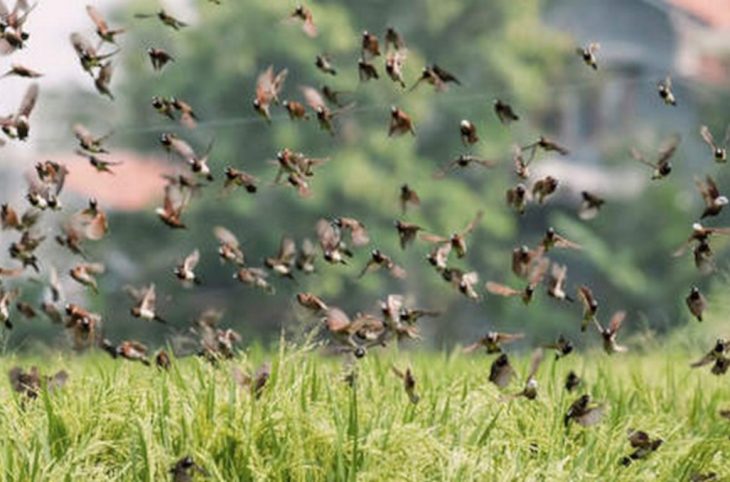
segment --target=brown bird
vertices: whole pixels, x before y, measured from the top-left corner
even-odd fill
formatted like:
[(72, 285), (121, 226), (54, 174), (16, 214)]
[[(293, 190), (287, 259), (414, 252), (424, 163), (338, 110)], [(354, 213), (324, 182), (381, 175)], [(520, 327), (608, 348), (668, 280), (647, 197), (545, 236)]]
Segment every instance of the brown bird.
[(527, 180), (530, 176), (530, 171), (529, 166), (532, 160), (532, 158), (526, 160), (523, 155), (522, 148), (518, 145), (513, 145), (512, 150), (512, 159), (514, 167), (514, 171), (518, 178), (522, 180)]
[(716, 342), (712, 349), (701, 359), (689, 365), (693, 368), (697, 368), (705, 366), (712, 363), (713, 365), (711, 372), (716, 375), (720, 375), (725, 374), (730, 366), (730, 341), (720, 338)]
[(628, 437), (631, 447), (635, 449), (631, 454), (623, 457), (620, 461), (621, 465), (628, 466), (634, 461), (646, 458), (649, 454), (656, 451), (663, 443), (662, 438), (656, 438), (652, 439), (649, 434), (643, 431), (639, 431), (632, 429), (628, 429)]
[(665, 104), (675, 106), (677, 105), (676, 99), (674, 94), (672, 90), (672, 80), (670, 76), (666, 76), (664, 80), (657, 82), (657, 90), (660, 97), (664, 102)]
[(258, 181), (256, 177), (244, 171), (229, 166), (225, 168), (224, 192), (228, 192), (237, 187), (243, 187), (247, 192), (252, 194), (257, 192), (258, 188), (257, 185)]
[(578, 289), (578, 297), (583, 306), (583, 313), (581, 325), (581, 331), (584, 332), (592, 320), (595, 320), (595, 317), (598, 311), (599, 305), (590, 288), (582, 284)]
[(300, 244), (295, 261), (295, 265), (297, 269), (307, 275), (312, 274), (316, 271), (315, 262), (317, 255), (316, 249), (314, 243), (306, 237)]
[(301, 292), (296, 295), (297, 302), (303, 307), (311, 311), (315, 314), (321, 314), (325, 313), (328, 309), (328, 305), (319, 297), (311, 293), (305, 292)]
[(400, 245), (404, 251), (416, 238), (419, 232), (423, 230), (421, 226), (411, 223), (405, 222), (400, 220), (396, 220), (394, 224), (398, 233)]
[(565, 292), (565, 283), (567, 275), (567, 266), (554, 263), (552, 263), (551, 273), (548, 279), (547, 286), (547, 293), (549, 296), (558, 300), (563, 300), (573, 302), (573, 299)]
[(474, 288), (479, 282), (479, 277), (478, 273), (474, 271), (470, 272), (465, 272), (456, 268), (444, 268), (441, 272), (443, 279), (451, 284), (458, 289), (460, 293), (467, 297), (470, 300), (477, 302), (481, 301), (481, 297)]
[(98, 207), (97, 199), (91, 198), (88, 203), (88, 207), (77, 212), (71, 217), (71, 224), (74, 230), (78, 231), (85, 239), (95, 241), (103, 239), (108, 232), (108, 222), (106, 213)]
[(379, 344), (384, 333), (384, 327), (383, 322), (369, 315), (357, 315), (352, 321), (346, 313), (338, 308), (330, 307), (323, 318), (323, 323), (327, 331), (334, 341), (341, 347), (353, 350), (354, 357), (361, 358), (366, 355), (367, 347)]
[(678, 249), (674, 251), (673, 256), (677, 257), (683, 255), (688, 247), (693, 243), (708, 243), (711, 236), (718, 235), (730, 236), (730, 228), (724, 227), (705, 227), (699, 223), (694, 223), (692, 226), (692, 233), (688, 239)]
[(265, 258), (264, 262), (267, 268), (271, 269), (275, 273), (283, 277), (294, 279), (293, 272), (297, 252), (296, 243), (292, 238), (285, 236), (281, 238), (278, 254), (274, 257), (269, 257)]
[(210, 476), (209, 472), (195, 462), (191, 456), (184, 456), (173, 464), (169, 471), (172, 478), (172, 482), (192, 482), (193, 478), (196, 473), (206, 477)]
[(388, 133), (388, 137), (399, 136), (409, 133), (415, 137), (415, 129), (410, 116), (400, 109), (395, 106), (391, 106), (391, 111), (389, 128)]
[(565, 386), (566, 391), (572, 392), (582, 384), (582, 380), (575, 372), (571, 370), (566, 377)]
[(564, 157), (570, 153), (569, 149), (563, 146), (557, 142), (543, 135), (540, 135), (537, 141), (522, 147), (521, 150), (530, 152), (530, 161), (534, 158), (538, 149), (541, 149), (545, 152), (556, 152)]
[(421, 397), (415, 392), (416, 380), (409, 366), (405, 371), (400, 370), (394, 365), (391, 367), (394, 374), (403, 381), (404, 389), (409, 398), (410, 402), (414, 404), (418, 403)]
[(388, 27), (384, 36), (384, 42), (386, 50), (391, 49), (397, 50), (401, 50), (405, 49), (405, 42), (402, 36), (396, 29), (392, 27)]
[(279, 104), (279, 94), (283, 88), (288, 73), (288, 69), (283, 69), (276, 74), (274, 74), (273, 66), (269, 66), (265, 71), (258, 76), (257, 81), (255, 95), (253, 102), (254, 109), (270, 123), (271, 122), (270, 109), (270, 104)]
[(188, 26), (188, 24), (176, 18), (169, 14), (163, 9), (157, 11), (159, 12), (148, 14), (135, 14), (134, 17), (142, 19), (153, 18), (157, 18), (162, 24), (171, 28), (175, 30), (180, 30), (180, 29)]
[(326, 74), (334, 76), (337, 75), (337, 70), (333, 65), (330, 56), (325, 54), (318, 54), (315, 59), (315, 66), (322, 72)]
[(143, 344), (134, 340), (126, 340), (114, 346), (106, 339), (102, 341), (103, 346), (110, 354), (115, 353), (114, 358), (119, 357), (129, 361), (137, 361), (146, 366), (150, 366), (150, 362), (147, 357), (148, 348)]
[(707, 306), (707, 301), (703, 294), (702, 294), (697, 286), (693, 286), (690, 291), (689, 295), (686, 297), (685, 302), (691, 313), (699, 322), (703, 321), (703, 313)]
[(376, 57), (381, 55), (379, 45), (379, 41), (377, 36), (367, 31), (363, 31), (361, 38), (361, 54), (364, 59)]
[(30, 5), (26, 0), (17, 0), (13, 9), (10, 10), (0, 1), (0, 54), (4, 55), (8, 55), (12, 53), (16, 50), (22, 49), (31, 35), (23, 29), (25, 23), (29, 15), (37, 4)]
[(550, 264), (550, 260), (546, 258), (539, 258), (533, 266), (530, 267), (531, 271), (528, 277), (528, 283), (522, 291), (502, 284), (491, 281), (487, 282), (485, 287), (488, 292), (495, 295), (505, 297), (520, 297), (525, 305), (529, 305), (532, 299), (535, 290), (542, 280)]
[(320, 219), (317, 223), (316, 228), (317, 234), (324, 258), (328, 263), (335, 264), (347, 264), (346, 257), (352, 257), (352, 253), (343, 242), (341, 230), (336, 228), (333, 223), (324, 219)]
[(160, 349), (155, 356), (155, 364), (157, 368), (162, 370), (169, 371), (172, 366), (172, 363), (169, 355), (166, 350)]
[(310, 117), (306, 110), (305, 105), (299, 102), (290, 100), (283, 100), (282, 105), (287, 111), (291, 120), (309, 120)]
[(168, 226), (174, 229), (185, 229), (186, 227), (182, 220), (183, 211), (186, 209), (190, 199), (190, 190), (169, 183), (165, 188), (163, 207), (156, 209), (156, 213), (161, 220)]
[(727, 148), (730, 141), (730, 125), (727, 127), (724, 138), (721, 144), (716, 143), (712, 134), (708, 127), (703, 125), (700, 130), (701, 136), (705, 143), (711, 148), (715, 162), (722, 163), (727, 162)]
[(124, 164), (120, 161), (109, 161), (102, 159), (96, 155), (80, 150), (76, 150), (76, 154), (87, 159), (89, 163), (97, 172), (102, 173), (107, 173), (115, 176), (115, 172), (110, 168)]
[(98, 92), (102, 95), (107, 96), (110, 100), (114, 100), (114, 96), (111, 91), (109, 87), (111, 80), (113, 72), (113, 67), (110, 61), (101, 66), (97, 75), (95, 79), (95, 86)]
[[(333, 91), (327, 91), (323, 89), (323, 94), (313, 87), (305, 86), (299, 87), (305, 98), (306, 102), (315, 112), (320, 129), (325, 131), (334, 137), (335, 133), (334, 121), (337, 116), (350, 109), (355, 104), (352, 102), (343, 105), (339, 103), (337, 94)], [(338, 110), (333, 110), (328, 107), (324, 99), (323, 95), (329, 98), (332, 98), (334, 103), (338, 106)]]
[(219, 243), (218, 254), (222, 261), (226, 262), (230, 262), (237, 266), (243, 266), (245, 263), (244, 253), (236, 236), (230, 231), (224, 227), (220, 226), (215, 226), (213, 232)]
[(22, 101), (16, 113), (4, 117), (0, 117), (0, 127), (5, 135), (12, 139), (17, 139), (22, 141), (27, 139), (30, 131), (30, 116), (36, 103), (39, 91), (38, 84), (34, 83), (27, 88)]
[(201, 281), (194, 271), (198, 264), (200, 259), (200, 253), (198, 249), (195, 249), (192, 253), (186, 256), (182, 263), (178, 264), (174, 269), (173, 272), (177, 278), (185, 284), (193, 283), (197, 285), (201, 284)]
[(582, 201), (578, 213), (579, 218), (583, 220), (590, 220), (595, 218), (598, 214), (605, 201), (605, 200), (596, 195), (586, 191), (581, 191), (581, 195)]
[(24, 231), (20, 240), (12, 243), (11, 244), (8, 250), (10, 257), (22, 263), (24, 269), (29, 266), (39, 273), (38, 260), (35, 252), (38, 247), (45, 240), (45, 236), (36, 237), (29, 231)]
[(472, 155), (462, 154), (447, 163), (432, 174), (435, 179), (440, 179), (446, 176), (451, 171), (455, 169), (463, 169), (473, 165), (480, 166), (486, 168), (492, 168), (496, 166), (497, 162), (493, 160), (478, 158)]
[(71, 333), (73, 339), (74, 349), (78, 351), (96, 345), (101, 328), (102, 323), (102, 319), (101, 315), (89, 311), (75, 304), (67, 304), (65, 308), (66, 317), (65, 326)]
[(172, 108), (179, 113), (181, 124), (191, 129), (196, 127), (198, 119), (197, 115), (191, 105), (178, 97), (171, 97), (169, 100)]
[(110, 29), (106, 21), (99, 11), (94, 7), (89, 4), (86, 8), (87, 13), (96, 27), (96, 32), (100, 39), (105, 42), (116, 44), (116, 36), (125, 32), (125, 29), (120, 28), (118, 29)]
[(301, 20), (302, 24), (302, 31), (308, 36), (312, 38), (317, 37), (317, 28), (314, 22), (312, 11), (307, 7), (299, 3), (289, 16), (293, 19)]
[(130, 312), (133, 317), (148, 321), (156, 321), (164, 324), (168, 322), (159, 316), (156, 310), (156, 292), (154, 283), (140, 289), (129, 286), (125, 286), (124, 290), (136, 304), (131, 308)]
[(13, 325), (11, 318), (10, 311), (12, 304), (20, 295), (20, 290), (5, 291), (1, 286), (0, 288), (0, 322), (2, 322), (7, 329), (12, 329)]
[(564, 417), (564, 427), (569, 428), (572, 421), (576, 422), (584, 427), (595, 425), (601, 421), (605, 413), (605, 406), (602, 404), (591, 403), (590, 395), (584, 394), (571, 404)]
[(92, 154), (108, 153), (109, 152), (104, 145), (105, 142), (114, 132), (109, 132), (101, 136), (96, 136), (89, 131), (85, 126), (77, 122), (73, 127), (74, 135), (78, 141), (79, 146), (82, 150)]
[(484, 212), (480, 210), (464, 229), (459, 232), (454, 233), (447, 237), (443, 237), (431, 234), (425, 233), (421, 235), (421, 239), (431, 243), (440, 244), (448, 243), (456, 252), (458, 258), (463, 258), (467, 253), (466, 237), (473, 232), (481, 221)]
[(11, 386), (14, 391), (31, 399), (37, 398), (40, 394), (41, 389), (44, 385), (50, 393), (63, 387), (68, 379), (68, 374), (64, 369), (51, 376), (41, 376), (37, 366), (32, 366), (30, 370), (26, 372), (20, 367), (16, 366), (9, 370), (8, 374)]
[(580, 47), (576, 48), (576, 52), (582, 59), (584, 63), (595, 70), (598, 70), (598, 66), (596, 54), (600, 48), (600, 43), (591, 43), (584, 47)]
[(532, 191), (532, 196), (537, 198), (539, 204), (543, 204), (544, 200), (555, 192), (558, 186), (559, 182), (557, 179), (550, 175), (538, 180), (533, 184)]
[(401, 207), (401, 212), (405, 214), (409, 205), (416, 207), (420, 206), (421, 201), (419, 196), (417, 192), (411, 188), (408, 184), (404, 184), (400, 186), (399, 200)]
[(546, 344), (542, 346), (542, 348), (555, 350), (555, 360), (557, 360), (568, 355), (573, 352), (574, 346), (572, 342), (567, 338), (564, 335), (560, 334), (557, 339), (554, 343)]
[(360, 82), (365, 82), (374, 79), (379, 79), (379, 75), (374, 65), (370, 62), (362, 58), (358, 60), (358, 73)]
[(716, 267), (714, 260), (714, 254), (708, 240), (698, 241), (693, 248), (693, 258), (696, 268), (703, 274), (707, 275), (714, 271)]
[(18, 215), (14, 208), (13, 208), (7, 203), (0, 205), (0, 225), (3, 230), (13, 229), (21, 232), (26, 231), (36, 225), (40, 217), (40, 211), (32, 207), (24, 212), (22, 215)]
[(332, 221), (332, 225), (337, 229), (341, 231), (349, 231), (351, 240), (353, 246), (358, 247), (367, 245), (370, 241), (369, 236), (364, 224), (360, 221), (354, 218), (348, 217), (337, 217)]
[(529, 199), (527, 187), (523, 183), (518, 183), (517, 185), (506, 190), (505, 197), (507, 205), (515, 210), (518, 214), (522, 215), (525, 213), (527, 205)]
[(705, 204), (705, 208), (700, 218), (700, 219), (717, 216), (728, 203), (728, 198), (725, 196), (720, 194), (719, 190), (713, 178), (707, 174), (705, 182), (698, 178), (695, 178), (695, 182)]
[(1, 78), (12, 76), (15, 76), (25, 78), (38, 78), (43, 76), (43, 74), (24, 66), (20, 64), (14, 63), (8, 71), (0, 77)]
[(648, 161), (644, 155), (635, 148), (630, 149), (631, 154), (634, 159), (652, 168), (653, 168), (652, 180), (658, 180), (667, 177), (672, 171), (672, 164), (670, 161), (674, 155), (681, 141), (681, 137), (677, 134), (674, 134), (664, 142), (664, 145), (659, 149), (657, 160), (654, 162)]
[(34, 306), (26, 302), (18, 301), (15, 306), (16, 310), (27, 319), (32, 319), (36, 318), (38, 314)]
[(101, 67), (102, 63), (115, 55), (119, 52), (119, 49), (107, 53), (101, 54), (97, 50), (85, 36), (77, 32), (75, 32), (70, 35), (70, 41), (78, 57), (83, 70), (88, 73), (93, 77), (94, 75), (94, 69)]
[(466, 119), (465, 119), (460, 122), (460, 134), (462, 142), (465, 146), (473, 145), (479, 141), (477, 133), (476, 125), (472, 122)]
[(241, 388), (248, 387), (255, 398), (259, 399), (263, 393), (263, 390), (271, 375), (271, 365), (268, 363), (263, 363), (257, 370), (255, 374), (251, 375), (240, 370), (240, 368), (233, 366), (232, 373), (234, 379)]
[(542, 349), (538, 348), (533, 353), (531, 358), (530, 367), (525, 383), (524, 388), (519, 392), (509, 398), (515, 398), (523, 396), (529, 400), (533, 400), (537, 398), (538, 392), (538, 383), (535, 377), (544, 357), (544, 353)]
[(604, 328), (599, 321), (595, 317), (593, 320), (596, 327), (603, 340), (603, 348), (606, 353), (610, 355), (616, 353), (626, 352), (629, 348), (617, 344), (616, 341), (617, 334), (626, 316), (626, 311), (617, 311), (612, 316), (607, 328)]
[(380, 250), (376, 249), (371, 252), (370, 258), (360, 273), (358, 278), (362, 278), (365, 274), (379, 270), (381, 268), (385, 268), (393, 278), (400, 279), (404, 279), (406, 276), (406, 272), (402, 267), (397, 264), (388, 256), (383, 253)]
[(541, 245), (546, 253), (553, 248), (580, 250), (583, 248), (579, 244), (575, 243), (560, 235), (551, 227), (549, 227), (546, 232), (541, 242)]
[(502, 353), (502, 345), (512, 343), (525, 337), (524, 333), (509, 333), (490, 331), (474, 343), (464, 348), (464, 352), (470, 353), (483, 348), (485, 349), (487, 354), (493, 354)]
[(105, 273), (105, 266), (100, 263), (85, 263), (74, 266), (69, 272), (70, 276), (79, 283), (92, 289), (95, 293), (99, 293), (97, 281), (94, 276)]
[(512, 250), (511, 265), (511, 269), (514, 274), (521, 278), (527, 279), (532, 272), (534, 264), (540, 260), (544, 254), (545, 251), (542, 245), (532, 250), (523, 245)]
[(493, 108), (498, 118), (503, 125), (508, 125), (519, 120), (519, 116), (515, 112), (511, 106), (507, 103), (499, 99), (496, 99), (493, 104)]
[(424, 81), (433, 86), (437, 92), (446, 91), (448, 83), (454, 83), (461, 86), (461, 82), (451, 73), (435, 64), (432, 64), (425, 67), (422, 71), (421, 75), (414, 85), (411, 87), (410, 91), (412, 91)]
[(395, 50), (387, 53), (385, 61), (385, 69), (386, 73), (391, 80), (399, 85), (404, 89), (407, 87), (403, 77), (403, 69), (407, 54), (405, 50)]
[(165, 50), (160, 48), (151, 47), (147, 49), (147, 54), (150, 60), (152, 66), (155, 71), (161, 71), (167, 64), (171, 62), (175, 62), (175, 58)]
[(502, 389), (508, 386), (511, 382), (515, 375), (515, 372), (510, 363), (507, 354), (501, 353), (492, 363), (490, 369), (489, 381), (495, 384), (498, 388)]
[(263, 268), (245, 267), (240, 267), (233, 277), (243, 284), (249, 286), (260, 289), (269, 294), (274, 294), (276, 289), (267, 281), (268, 274)]

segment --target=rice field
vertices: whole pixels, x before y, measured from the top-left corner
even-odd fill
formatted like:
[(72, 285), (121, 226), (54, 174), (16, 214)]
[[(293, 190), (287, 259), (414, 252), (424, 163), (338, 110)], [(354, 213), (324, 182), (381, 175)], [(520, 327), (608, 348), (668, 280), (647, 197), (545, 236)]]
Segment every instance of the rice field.
[[(12, 367), (37, 365), (44, 375), (64, 369), (70, 374), (64, 387), (51, 391), (42, 388), (35, 400), (14, 392), (8, 382), (0, 384), (0, 477), (2, 481), (172, 481), (170, 469), (181, 457), (190, 456), (201, 469), (192, 480), (240, 481), (353, 481), (502, 480), (549, 481), (586, 480), (629, 481), (657, 480), (680, 481), (713, 472), (719, 481), (730, 479), (730, 421), (718, 415), (720, 410), (730, 408), (730, 385), (727, 378), (688, 368), (691, 355), (675, 349), (610, 357), (597, 351), (571, 355), (558, 361), (548, 354), (537, 375), (539, 390), (536, 400), (508, 397), (522, 389), (530, 361), (528, 355), (510, 357), (517, 375), (510, 386), (502, 391), (487, 380), (493, 356), (461, 353), (411, 352), (389, 347), (348, 366), (339, 358), (322, 356), (318, 350), (283, 344), (277, 352), (255, 349), (215, 366), (197, 357), (174, 360), (169, 371), (95, 354), (72, 357), (58, 354), (43, 358), (8, 356), (0, 359), (0, 368), (6, 372)], [(585, 392), (605, 407), (605, 417), (595, 426), (564, 425), (564, 416), (571, 403)], [(629, 429), (643, 430), (665, 442), (655, 452), (624, 467), (619, 460), (633, 451), (626, 437)], [(237, 383), (232, 371), (253, 374), (264, 361), (270, 363), (270, 377), (259, 393)], [(419, 403), (412, 404), (392, 366), (413, 371)], [(570, 394), (564, 388), (565, 377), (573, 369), (584, 382)]]

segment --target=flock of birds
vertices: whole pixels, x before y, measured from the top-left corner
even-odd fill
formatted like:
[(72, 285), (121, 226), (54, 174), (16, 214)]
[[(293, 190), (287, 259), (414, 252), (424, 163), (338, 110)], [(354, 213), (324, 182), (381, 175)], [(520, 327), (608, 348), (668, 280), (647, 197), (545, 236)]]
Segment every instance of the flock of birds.
[[(0, 321), (11, 330), (15, 312), (29, 319), (42, 313), (69, 332), (76, 350), (100, 347), (113, 356), (150, 365), (147, 346), (133, 339), (114, 343), (103, 336), (102, 316), (74, 303), (64, 303), (63, 279), (50, 264), (44, 269), (48, 294), (40, 305), (22, 300), (20, 288), (9, 289), (7, 285), (23, 278), (28, 268), (41, 274), (41, 262), (35, 253), (46, 237), (37, 226), (43, 212), (62, 210), (61, 195), (68, 170), (62, 163), (43, 161), (28, 175), (27, 209), (2, 204), (1, 218), (3, 231), (16, 231), (20, 237), (9, 247), (9, 255), (19, 266), (0, 269)], [(272, 277), (294, 278), (294, 273), (315, 274), (315, 261), (320, 255), (329, 265), (347, 264), (354, 251), (371, 243), (367, 228), (360, 220), (349, 217), (319, 220), (315, 227), (320, 249), (309, 238), (300, 243), (284, 236), (278, 254), (265, 259), (264, 266), (251, 266), (238, 239), (227, 227), (214, 226), (220, 260), (231, 265), (239, 282), (273, 295)], [(349, 315), (312, 293), (302, 292), (295, 297), (299, 305), (319, 319), (337, 351), (361, 358), (372, 348), (407, 339), (419, 339), (418, 320), (425, 316), (439, 316), (439, 312), (409, 306), (404, 296), (392, 294), (382, 301), (380, 313)], [(488, 280), (484, 288), (491, 295), (519, 299), (527, 306), (540, 286), (544, 284), (548, 296), (562, 302), (575, 301), (566, 285), (567, 267), (550, 261), (548, 255), (552, 249), (582, 250), (581, 245), (550, 228), (536, 247), (520, 246), (512, 251), (511, 270), (526, 283), (519, 288)], [(299, 87), (304, 100), (282, 99), (288, 69), (275, 70), (271, 65), (259, 75), (252, 104), (254, 110), (270, 123), (272, 109), (283, 106), (292, 121), (305, 121), (314, 117), (323, 131), (336, 136), (338, 117), (347, 113), (354, 103), (345, 99), (347, 93), (328, 88)], [(451, 257), (465, 258), (469, 239), (483, 217), (479, 210), (469, 224), (451, 234), (431, 234), (422, 226), (400, 219), (393, 224), (403, 251), (417, 241), (433, 246), (426, 259), (436, 274), (469, 300), (479, 301), (482, 297), (478, 273), (451, 266)], [(209, 162), (213, 145), (200, 153), (177, 134), (163, 133), (159, 144), (186, 167), (167, 177), (163, 205), (155, 210), (160, 220), (172, 229), (185, 229), (184, 213), (198, 192), (215, 181)], [(102, 240), (108, 233), (107, 215), (93, 198), (86, 208), (70, 214), (54, 237), (56, 242), (80, 260), (68, 272), (69, 279), (98, 293), (97, 277), (105, 272), (104, 264), (89, 260), (83, 244)], [(511, 153), (517, 182), (506, 191), (506, 203), (521, 215), (530, 203), (544, 204), (557, 189), (560, 180), (549, 175), (531, 182), (530, 168), (539, 151), (567, 155), (570, 149), (544, 135), (526, 145), (514, 147)], [(98, 45), (79, 32), (69, 36), (81, 66), (100, 94), (114, 100), (110, 86), (118, 36), (126, 31), (122, 28), (111, 28), (96, 8), (86, 7), (95, 28)], [(381, 78), (375, 59), (383, 57), (386, 76), (406, 90), (403, 68), (408, 52), (403, 36), (389, 27), (382, 39), (368, 31), (363, 32), (357, 67), (361, 83)], [(207, 309), (189, 329), (194, 348), (189, 350), (213, 362), (233, 357), (240, 335), (232, 329), (219, 327), (221, 312)], [(291, 186), (304, 198), (311, 193), (313, 177), (328, 161), (286, 148), (277, 153), (275, 183)], [(575, 294), (582, 308), (581, 331), (594, 326), (608, 355), (627, 351), (616, 340), (626, 314), (617, 310), (606, 326), (598, 320), (600, 302), (588, 286), (580, 285)], [(516, 375), (502, 346), (524, 337), (522, 333), (490, 332), (465, 349), (469, 352), (482, 350), (495, 355), (488, 380), (505, 390)], [(25, 0), (17, 0), (12, 11), (0, 0), (0, 53), (7, 55), (25, 47), (31, 36), (24, 26), (34, 7)], [(679, 257), (691, 248), (697, 269), (706, 274), (715, 268), (710, 240), (717, 235), (730, 235), (730, 228), (707, 227), (696, 221), (686, 242), (674, 254)], [(117, 163), (105, 160), (107, 135), (96, 135), (79, 123), (72, 128), (78, 143), (77, 155), (85, 157), (100, 175), (113, 174)], [(6, 137), (0, 143), (29, 138), (30, 118), (39, 93), (38, 84), (31, 83), (17, 111), (0, 118), (0, 126)], [(560, 359), (573, 351), (573, 342), (561, 334), (554, 342), (536, 349), (523, 390), (505, 397), (535, 399), (538, 394), (536, 374), (548, 348)], [(37, 397), (41, 386), (61, 387), (69, 375), (62, 371), (51, 377), (41, 376), (35, 366), (27, 372), (17, 367), (9, 372), (13, 388), (31, 398)], [(145, 321), (167, 323), (157, 310), (155, 284), (125, 288), (132, 301), (130, 315)], [(631, 156), (652, 169), (651, 179), (661, 180), (672, 173), (671, 160), (681, 139), (675, 135), (651, 157), (632, 149)], [(155, 96), (151, 104), (159, 114), (194, 130), (198, 118), (192, 106), (180, 98)], [(600, 422), (607, 406), (583, 394), (571, 405), (564, 419), (567, 428), (573, 421), (586, 427)], [(461, 83), (456, 75), (435, 64), (425, 66), (410, 90), (427, 83), (438, 93)], [(695, 181), (706, 206), (700, 219), (717, 216), (728, 202), (711, 176)], [(730, 366), (730, 340), (719, 339), (713, 348), (692, 367), (711, 365), (712, 374), (725, 374)], [(628, 436), (633, 451), (620, 462), (627, 465), (658, 449), (663, 440), (633, 429)], [(391, 256), (375, 248), (359, 276), (380, 270), (399, 280), (407, 273)], [(241, 188), (254, 195), (260, 187), (257, 177), (231, 166), (225, 168), (223, 185), (226, 192)], [(463, 153), (437, 170), (434, 177), (445, 177), (452, 171), (476, 166), (493, 169), (498, 162)], [(413, 118), (395, 105), (390, 110), (388, 136), (417, 135)], [(195, 271), (201, 256), (197, 249), (172, 269), (175, 276), (187, 287), (201, 282)], [(264, 365), (253, 375), (234, 370), (235, 379), (259, 397), (269, 375), (269, 365)], [(705, 125), (699, 131), (717, 163), (726, 163), (730, 127), (720, 144)], [(285, 22), (299, 22), (307, 36), (314, 38), (318, 33), (311, 9), (299, 5)], [(599, 215), (604, 199), (584, 190), (578, 216), (587, 221)], [(691, 287), (685, 303), (693, 316), (700, 322), (708, 302), (697, 287)], [(405, 183), (398, 194), (403, 216), (420, 205), (421, 196)], [(521, 119), (513, 107), (502, 99), (494, 101), (494, 113), (505, 127)], [(393, 367), (412, 403), (419, 402), (413, 370)], [(171, 469), (175, 480), (189, 480), (193, 471), (206, 472), (187, 456)], [(148, 48), (147, 53), (153, 69), (160, 70), (176, 59), (162, 48)], [(476, 124), (466, 119), (459, 124), (460, 137), (465, 147), (480, 142)], [(576, 49), (579, 57), (590, 69), (599, 70), (598, 43)], [(162, 10), (135, 17), (154, 19), (177, 31), (188, 25)], [(677, 105), (670, 76), (657, 83), (658, 96), (669, 106)], [(38, 79), (42, 73), (15, 63), (4, 75)], [(323, 75), (338, 75), (332, 59), (323, 54), (316, 57), (315, 64)], [(154, 364), (168, 370), (172, 359), (163, 348), (154, 355)], [(564, 387), (571, 392), (581, 386), (582, 380), (571, 370)], [(730, 410), (721, 414), (730, 419)]]

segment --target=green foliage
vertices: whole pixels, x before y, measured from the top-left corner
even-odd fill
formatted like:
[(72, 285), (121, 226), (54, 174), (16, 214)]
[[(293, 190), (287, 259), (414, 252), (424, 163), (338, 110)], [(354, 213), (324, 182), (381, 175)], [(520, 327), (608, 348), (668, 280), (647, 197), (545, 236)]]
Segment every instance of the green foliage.
[[(549, 355), (538, 373), (539, 395), (537, 400), (504, 400), (504, 395), (517, 392), (528, 368), (528, 359), (512, 359), (520, 379), (502, 393), (486, 381), (491, 358), (483, 355), (399, 353), (393, 349), (374, 354), (358, 362), (356, 382), (351, 386), (344, 382), (342, 364), (306, 350), (287, 347), (276, 353), (256, 353), (213, 367), (197, 359), (176, 360), (169, 373), (97, 355), (39, 363), (44, 374), (64, 365), (71, 375), (65, 388), (29, 401), (10, 394), (8, 384), (0, 386), (0, 394), (6, 402), (0, 407), (1, 481), (97, 480), (166, 480), (170, 465), (188, 453), (211, 474), (210, 480), (562, 480), (686, 480), (696, 472), (716, 471), (721, 479), (730, 476), (725, 462), (730, 455), (730, 424), (717, 415), (730, 399), (730, 391), (724, 379), (688, 367), (689, 354), (681, 349), (611, 357), (594, 351), (555, 362)], [(570, 404), (582, 392), (609, 406), (605, 419), (595, 427), (564, 429), (561, 419)], [(631, 450), (626, 439), (627, 428), (642, 429), (666, 441), (657, 452), (625, 469), (617, 462)], [(250, 372), (267, 358), (273, 362), (271, 376), (259, 399), (236, 385), (230, 374), (234, 365)], [(421, 401), (411, 405), (400, 380), (391, 373), (391, 365), (412, 367)], [(574, 395), (564, 391), (562, 381), (572, 368), (586, 381)], [(2, 359), (0, 369), (5, 372), (11, 365), (38, 363), (31, 359)]]

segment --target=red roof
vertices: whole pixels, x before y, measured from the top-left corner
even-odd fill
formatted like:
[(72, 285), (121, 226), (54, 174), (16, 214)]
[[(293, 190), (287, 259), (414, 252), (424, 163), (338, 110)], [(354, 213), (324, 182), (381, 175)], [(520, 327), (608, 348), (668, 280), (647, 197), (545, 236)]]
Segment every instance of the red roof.
[(47, 158), (60, 162), (66, 165), (70, 173), (67, 178), (64, 190), (72, 191), (83, 197), (95, 197), (106, 209), (124, 211), (135, 211), (147, 208), (150, 204), (161, 201), (166, 180), (161, 177), (166, 173), (173, 173), (174, 169), (165, 161), (155, 157), (146, 157), (133, 152), (116, 151), (111, 154), (99, 156), (105, 160), (123, 163), (120, 165), (111, 167), (115, 175), (102, 172), (98, 172), (83, 158), (79, 157), (65, 158), (61, 156), (48, 156)]
[(670, 3), (698, 18), (707, 24), (714, 28), (723, 29), (730, 28), (730, 0), (669, 0)]

